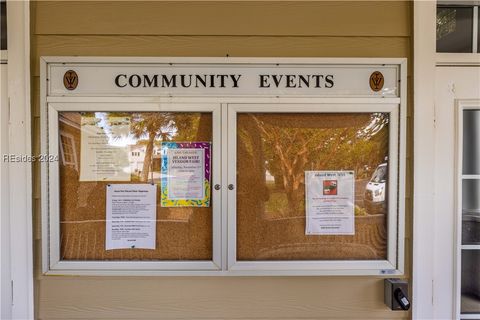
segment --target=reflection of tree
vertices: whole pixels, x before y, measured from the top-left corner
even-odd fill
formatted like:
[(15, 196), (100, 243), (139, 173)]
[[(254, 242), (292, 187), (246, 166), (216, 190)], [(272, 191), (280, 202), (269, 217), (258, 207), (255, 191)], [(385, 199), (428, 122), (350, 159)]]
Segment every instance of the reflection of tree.
[(441, 39), (456, 31), (456, 26), (457, 16), (456, 18), (457, 8), (438, 8), (437, 12), (436, 21), (436, 40)]
[(157, 112), (145, 112), (141, 113), (136, 113), (132, 114), (131, 123), (131, 132), (137, 140), (138, 139), (147, 138), (145, 155), (140, 181), (147, 181), (152, 162), (155, 140), (167, 141), (173, 138), (178, 141), (189, 141), (193, 139), (197, 131), (190, 129), (194, 123), (198, 123), (199, 119), (198, 114), (177, 113)]
[(199, 126), (200, 120), (203, 118), (197, 113), (177, 113), (175, 114), (171, 114), (172, 121), (172, 125), (176, 133), (171, 137), (176, 141), (197, 141), (199, 132), (200, 131)]
[(388, 138), (388, 115), (379, 113), (370, 115), (360, 115), (342, 116), (346, 119), (345, 123), (334, 118), (317, 124), (308, 120), (298, 122), (292, 121), (288, 123), (272, 121), (272, 115), (251, 115), (252, 119), (259, 129), (265, 146), (266, 168), (276, 179), (280, 178), (288, 200), (289, 208), (292, 212), (297, 211), (303, 202), (304, 194), (304, 170), (355, 170), (357, 176), (369, 174), (364, 168), (374, 168), (383, 161), (387, 154)]
[(144, 113), (138, 113), (132, 114), (131, 125), (131, 131), (135, 138), (140, 139), (145, 136), (148, 137), (143, 165), (143, 169), (140, 177), (141, 181), (147, 181), (151, 165), (155, 139), (167, 140), (171, 133), (171, 119), (170, 114), (166, 113), (152, 112), (148, 112)]

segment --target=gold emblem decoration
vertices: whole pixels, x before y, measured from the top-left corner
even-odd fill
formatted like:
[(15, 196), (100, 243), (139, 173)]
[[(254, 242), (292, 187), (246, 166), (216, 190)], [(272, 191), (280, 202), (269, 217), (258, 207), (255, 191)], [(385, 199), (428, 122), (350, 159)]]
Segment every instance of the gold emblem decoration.
[(72, 70), (67, 70), (64, 75), (63, 80), (64, 85), (67, 90), (74, 90), (77, 88), (78, 84), (78, 76), (76, 72)]
[(376, 92), (380, 91), (383, 88), (384, 84), (384, 77), (382, 73), (378, 71), (376, 71), (371, 74), (369, 82), (370, 86), (371, 89)]

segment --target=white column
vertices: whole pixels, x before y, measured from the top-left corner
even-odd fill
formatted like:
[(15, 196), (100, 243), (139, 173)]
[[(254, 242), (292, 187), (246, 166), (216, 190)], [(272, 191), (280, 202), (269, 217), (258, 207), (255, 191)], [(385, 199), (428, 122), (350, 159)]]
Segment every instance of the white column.
[(435, 223), (434, 188), (435, 184), (434, 177), (435, 152), (434, 103), (435, 81), (436, 21), (436, 1), (415, 0), (414, 5), (414, 134), (414, 202), (413, 225), (413, 276), (412, 311), (413, 319), (434, 319), (433, 291), (434, 257), (434, 227)]
[[(13, 296), (12, 313), (12, 319), (33, 319), (33, 261), (32, 238), (32, 186), (31, 163), (26, 162), (8, 163), (9, 173), (9, 187), (10, 197), (9, 201), (10, 219), (11, 278), (13, 282), (12, 292)], [(17, 155), (31, 155), (30, 70), (29, 1), (7, 1), (8, 45), (9, 58), (8, 63), (8, 93), (10, 101), (9, 122), (9, 134), (8, 143), (9, 153)]]

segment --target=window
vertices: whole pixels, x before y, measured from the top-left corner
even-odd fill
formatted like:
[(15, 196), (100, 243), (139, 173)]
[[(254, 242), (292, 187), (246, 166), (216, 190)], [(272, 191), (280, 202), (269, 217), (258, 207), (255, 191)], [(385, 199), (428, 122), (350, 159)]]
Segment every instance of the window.
[(477, 31), (479, 27), (478, 18), (478, 6), (464, 6), (446, 5), (442, 4), (437, 6), (437, 20), (436, 24), (437, 52), (454, 53), (474, 53), (478, 52), (478, 33)]
[(76, 170), (78, 169), (76, 152), (75, 148), (75, 144), (73, 136), (69, 134), (62, 132), (61, 131), (60, 136), (61, 143), (60, 145), (61, 149), (60, 149), (62, 157), (63, 165), (72, 167)]

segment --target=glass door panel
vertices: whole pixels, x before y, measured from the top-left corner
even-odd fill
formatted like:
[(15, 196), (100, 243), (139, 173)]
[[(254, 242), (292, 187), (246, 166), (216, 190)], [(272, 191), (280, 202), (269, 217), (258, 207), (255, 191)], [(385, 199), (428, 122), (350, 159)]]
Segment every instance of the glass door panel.
[(471, 175), (480, 174), (480, 110), (464, 110), (463, 113), (463, 168), (462, 172), (466, 175)]
[(480, 250), (462, 250), (461, 267), (461, 314), (480, 314)]
[(462, 114), (460, 118), (463, 126), (462, 137), (462, 154), (461, 219), (462, 223), (461, 230), (460, 271), (460, 309), (461, 315), (465, 315), (480, 314), (480, 110), (475, 108), (463, 109)]

